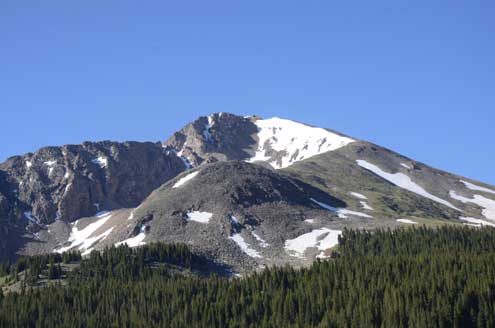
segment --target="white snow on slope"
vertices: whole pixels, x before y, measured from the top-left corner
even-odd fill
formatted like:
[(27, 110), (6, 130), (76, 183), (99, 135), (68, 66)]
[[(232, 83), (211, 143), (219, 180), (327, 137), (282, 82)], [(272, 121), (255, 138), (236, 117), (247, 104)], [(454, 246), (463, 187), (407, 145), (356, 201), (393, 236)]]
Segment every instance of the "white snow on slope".
[(491, 226), (495, 227), (495, 223), (494, 223), (479, 219), (470, 217), (459, 217), (460, 220), (469, 222), (478, 226), (482, 226), (484, 225)]
[(407, 169), (411, 170), (413, 168), (408, 165), (404, 163), (399, 164)]
[(30, 221), (34, 223), (39, 223), (39, 220), (33, 216), (31, 211), (26, 211), (28, 212), (24, 212), (24, 216)]
[(474, 195), (473, 198), (469, 198), (458, 195), (455, 191), (451, 190), (449, 195), (454, 199), (458, 200), (464, 203), (472, 203), (477, 205), (483, 208), (482, 213), (485, 218), (491, 221), (495, 222), (495, 201), (480, 195)]
[(254, 238), (258, 241), (259, 241), (259, 246), (263, 248), (265, 248), (269, 246), (270, 246), (266, 241), (259, 236), (256, 232), (253, 231), (251, 232)]
[(320, 228), (322, 229), (317, 229), (291, 240), (287, 240), (284, 247), (289, 255), (297, 257), (304, 258), (304, 254), (306, 249), (311, 247), (315, 247), (319, 250), (323, 251), (330, 248), (335, 247), (338, 243), (338, 237), (342, 232), (337, 230), (332, 230), (328, 228)]
[(28, 168), (32, 167), (32, 162), (30, 161), (26, 161), (25, 163), (27, 168)]
[(107, 167), (108, 163), (108, 159), (105, 157), (101, 156), (92, 160), (93, 163), (98, 165), (102, 168), (103, 168)]
[(139, 233), (141, 234), (136, 235), (136, 236), (123, 241), (116, 244), (115, 246), (119, 246), (125, 244), (129, 247), (131, 248), (141, 246), (146, 244), (144, 241), (145, 237), (145, 233), (143, 232)]
[(408, 224), (418, 224), (417, 222), (407, 219), (398, 219), (395, 221)]
[(191, 173), (187, 175), (182, 178), (177, 182), (176, 182), (172, 188), (178, 188), (180, 187), (195, 177), (199, 172), (200, 171), (196, 171), (196, 172)]
[(449, 207), (458, 211), (462, 211), (447, 201), (440, 198), (429, 193), (423, 188), (412, 181), (410, 177), (400, 172), (396, 173), (389, 173), (384, 171), (377, 166), (368, 162), (364, 160), (356, 160), (357, 164), (362, 167), (370, 171), (395, 185), (399, 187), (407, 190), (434, 201)]
[(349, 210), (342, 208), (337, 208), (324, 203), (318, 201), (312, 198), (310, 198), (312, 202), (316, 203), (317, 205), (330, 211), (338, 214), (339, 218), (346, 218), (350, 215), (367, 218), (373, 218), (373, 217), (367, 214), (355, 211)]
[(113, 230), (115, 228), (113, 227), (101, 234), (95, 237), (88, 238), (83, 244), (79, 246), (79, 250), (85, 250), (81, 255), (85, 256), (86, 255), (90, 254), (93, 250), (95, 248), (91, 247), (97, 242), (104, 241)]
[[(178, 156), (181, 160), (183, 163), (186, 170), (193, 168), (193, 166), (190, 162), (188, 157), (184, 156), (183, 155), (184, 149), (187, 143), (188, 142), (185, 142), (182, 149), (179, 151), (175, 150), (177, 149), (172, 149), (166, 150), (166, 154), (169, 155), (170, 152), (172, 152)], [(168, 148), (168, 146), (164, 144), (162, 144), (163, 149), (164, 148)]]
[(229, 237), (229, 239), (233, 240), (241, 249), (241, 250), (249, 256), (255, 258), (262, 258), (262, 256), (255, 250), (251, 248), (249, 244), (247, 244), (241, 234), (237, 233)]
[(350, 196), (351, 195), (359, 199), (366, 200), (367, 200), (367, 197), (365, 195), (355, 192), (350, 192)]
[(49, 166), (52, 166), (56, 164), (57, 163), (54, 159), (53, 161), (46, 161), (42, 164)]
[[(325, 152), (332, 151), (342, 147), (354, 141), (354, 140), (323, 129), (309, 126), (293, 121), (277, 118), (255, 121), (259, 131), (257, 135), (259, 140), (258, 147), (254, 156), (248, 162), (263, 161), (268, 161), (274, 168), (278, 169), (287, 167), (297, 162)], [(279, 163), (266, 154), (271, 149), (280, 152), (284, 151), (287, 153), (282, 158), (280, 163)]]
[(372, 211), (374, 209), (365, 201), (360, 201), (361, 206), (366, 210), (368, 210)]
[(81, 251), (84, 251), (90, 248), (94, 243), (107, 236), (111, 233), (112, 228), (108, 230), (104, 233), (100, 235), (95, 237), (91, 237), (95, 231), (96, 231), (106, 223), (110, 219), (112, 215), (110, 212), (100, 214), (98, 217), (100, 219), (90, 224), (81, 230), (80, 231), (77, 227), (79, 220), (74, 223), (71, 233), (69, 237), (68, 242), (70, 242), (70, 245), (54, 250), (59, 253), (62, 253), (76, 247)]
[(313, 224), (315, 220), (313, 219), (307, 219), (303, 221), (307, 223)]
[(495, 192), (494, 190), (479, 186), (463, 180), (460, 180), (468, 189), (476, 191), (481, 191), (483, 192), (495, 194)]
[(210, 128), (214, 125), (214, 117), (215, 116), (212, 115), (208, 116), (208, 124), (206, 124), (202, 133), (205, 141), (211, 143), (213, 140), (210, 131), (209, 132)]
[(127, 246), (131, 248), (141, 246), (147, 244), (144, 242), (145, 236), (146, 238), (145, 231), (145, 226), (142, 226), (139, 234), (135, 236), (115, 244), (116, 247), (126, 244)]
[(207, 224), (214, 214), (207, 212), (194, 211), (192, 212), (187, 213), (188, 220), (193, 221), (200, 223)]
[(231, 214), (231, 218), (230, 216), (232, 222), (236, 224), (240, 224), (240, 223), (236, 217), (232, 215)]

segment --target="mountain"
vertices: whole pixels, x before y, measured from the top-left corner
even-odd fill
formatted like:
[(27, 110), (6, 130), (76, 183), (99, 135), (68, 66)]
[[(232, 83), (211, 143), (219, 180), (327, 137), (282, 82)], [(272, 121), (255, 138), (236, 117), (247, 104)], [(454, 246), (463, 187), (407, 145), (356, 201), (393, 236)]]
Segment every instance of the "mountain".
[(1, 257), (5, 259), (24, 254), (36, 254), (77, 249), (84, 254), (113, 245), (125, 244), (137, 246), (157, 241), (186, 243), (192, 248), (231, 268), (233, 272), (247, 272), (268, 266), (288, 264), (298, 266), (310, 264), (317, 258), (329, 257), (341, 231), (346, 228), (370, 229), (420, 225), (434, 226), (451, 225), (495, 226), (495, 187), (433, 168), (374, 144), (352, 138), (334, 131), (279, 118), (263, 119), (256, 116), (244, 117), (226, 113), (217, 113), (196, 120), (175, 133), (163, 143), (103, 142), (43, 148), (33, 154), (13, 157), (0, 165), (0, 237)]

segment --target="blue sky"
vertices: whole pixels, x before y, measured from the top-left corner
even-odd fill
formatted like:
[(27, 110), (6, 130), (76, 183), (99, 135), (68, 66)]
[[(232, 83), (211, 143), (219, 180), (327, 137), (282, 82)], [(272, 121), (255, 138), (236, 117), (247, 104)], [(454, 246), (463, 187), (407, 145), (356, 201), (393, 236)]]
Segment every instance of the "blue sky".
[(199, 1), (35, 1), (1, 0), (0, 5), (0, 160), (45, 146), (107, 139), (121, 141), (128, 140), (161, 141), (197, 116), (222, 111), (246, 115), (279, 116), (329, 128), (388, 147), (405, 155), (442, 169), (494, 184), (495, 98), (495, 1)]

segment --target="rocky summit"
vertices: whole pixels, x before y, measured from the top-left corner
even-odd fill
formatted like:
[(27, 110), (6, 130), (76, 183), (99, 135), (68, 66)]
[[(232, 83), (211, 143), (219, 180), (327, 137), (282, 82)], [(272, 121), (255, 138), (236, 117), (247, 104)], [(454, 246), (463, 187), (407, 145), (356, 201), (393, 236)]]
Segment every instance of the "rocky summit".
[(86, 142), (81, 145), (42, 148), (36, 152), (10, 158), (0, 165), (0, 256), (2, 260), (28, 255), (78, 250), (84, 255), (115, 245), (126, 244), (132, 248), (158, 241), (185, 243), (195, 250), (208, 256), (234, 273), (243, 273), (274, 265), (306, 266), (318, 258), (330, 257), (343, 228), (372, 229), (419, 225), (434, 226), (448, 225), (495, 226), (495, 187), (433, 168), (384, 148), (334, 131), (279, 118), (264, 119), (256, 116), (239, 116), (227, 113), (216, 113), (190, 123), (161, 143), (139, 142)]

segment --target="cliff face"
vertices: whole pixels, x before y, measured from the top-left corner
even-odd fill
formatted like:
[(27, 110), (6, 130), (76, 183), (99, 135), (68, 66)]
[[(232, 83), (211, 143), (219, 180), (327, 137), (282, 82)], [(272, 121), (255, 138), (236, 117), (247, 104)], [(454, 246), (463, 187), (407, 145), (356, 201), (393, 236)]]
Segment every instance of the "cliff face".
[(81, 145), (68, 145), (60, 147), (45, 147), (34, 153), (10, 158), (0, 166), (1, 177), (0, 214), (4, 220), (15, 221), (25, 218), (33, 223), (48, 224), (60, 219), (69, 222), (84, 216), (89, 216), (99, 211), (123, 207), (136, 206), (156, 188), (185, 169), (183, 163), (175, 154), (164, 152), (161, 144), (151, 143), (128, 142), (122, 143), (105, 141), (96, 143), (88, 142)]

